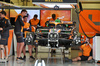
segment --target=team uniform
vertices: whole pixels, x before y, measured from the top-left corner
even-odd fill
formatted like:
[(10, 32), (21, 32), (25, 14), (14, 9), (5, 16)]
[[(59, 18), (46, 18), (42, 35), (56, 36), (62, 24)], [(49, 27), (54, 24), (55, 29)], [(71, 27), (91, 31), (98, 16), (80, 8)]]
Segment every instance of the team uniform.
[(15, 19), (15, 26), (14, 30), (17, 40), (18, 43), (24, 42), (23, 36), (23, 32), (22, 34), (23, 31), (23, 28), (24, 24), (22, 20), (23, 17), (20, 13)]
[[(36, 35), (34, 35), (34, 33), (37, 26), (38, 25), (40, 25), (40, 23), (39, 19), (34, 20), (34, 18), (29, 21), (29, 22), (31, 26), (34, 37), (33, 35), (33, 40), (32, 38), (33, 41), (36, 39)], [(36, 42), (33, 42), (33, 43), (34, 49), (37, 45), (34, 43)], [(35, 28), (33, 27), (36, 26)]]
[[(83, 45), (79, 48), (83, 49), (83, 55), (81, 57), (80, 55), (81, 61), (85, 61), (88, 60), (89, 57), (92, 56), (92, 50), (90, 46), (85, 44)], [(91, 43), (91, 45), (92, 45), (92, 44)]]
[(11, 27), (11, 25), (9, 20), (6, 16), (5, 18), (0, 18), (0, 27), (4, 29), (2, 30), (0, 30), (1, 37), (0, 41), (0, 45), (8, 45), (8, 40), (9, 34), (9, 30)]
[[(24, 31), (24, 36), (25, 40), (24, 38), (25, 42), (25, 47), (27, 43), (27, 45), (33, 45), (33, 41), (34, 39), (33, 38), (34, 34), (35, 33), (31, 32), (31, 27), (30, 23), (24, 22), (23, 33)], [(30, 29), (27, 29), (28, 28)]]
[(50, 19), (45, 22), (45, 26), (48, 27), (49, 25), (49, 21), (54, 22), (55, 22), (56, 19), (50, 18), (52, 19)]
[(34, 20), (34, 18), (29, 21), (29, 22), (31, 26), (32, 30), (32, 32), (35, 32), (35, 30), (33, 26), (37, 26), (39, 24), (40, 25), (39, 19)]
[(50, 19), (49, 20), (49, 21), (53, 21), (57, 20), (52, 18)]

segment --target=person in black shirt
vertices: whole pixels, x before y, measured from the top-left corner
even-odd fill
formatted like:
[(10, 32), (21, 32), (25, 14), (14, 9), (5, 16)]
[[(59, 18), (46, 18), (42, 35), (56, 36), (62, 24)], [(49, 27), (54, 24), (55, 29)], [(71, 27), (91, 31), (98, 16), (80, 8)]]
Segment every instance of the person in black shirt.
[(17, 56), (16, 60), (23, 60), (21, 56), (21, 53), (24, 46), (24, 41), (22, 31), (23, 33), (23, 28), (24, 24), (23, 20), (23, 16), (26, 16), (27, 12), (24, 8), (19, 15), (15, 18), (15, 27), (14, 31), (17, 39)]
[(1, 58), (4, 59), (4, 48), (6, 49), (6, 58), (5, 59), (8, 59), (8, 45), (7, 47), (8, 43), (9, 31), (9, 30), (11, 27), (10, 21), (9, 20), (6, 16), (6, 12), (5, 11), (1, 11), (1, 15), (0, 24), (0, 32), (1, 36), (0, 43), (0, 48), (2, 56)]

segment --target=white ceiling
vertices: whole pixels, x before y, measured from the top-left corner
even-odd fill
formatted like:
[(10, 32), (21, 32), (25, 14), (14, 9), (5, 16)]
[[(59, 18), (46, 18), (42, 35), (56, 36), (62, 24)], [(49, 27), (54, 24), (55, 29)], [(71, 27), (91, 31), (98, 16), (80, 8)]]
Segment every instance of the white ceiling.
[(55, 5), (59, 6), (59, 8), (74, 8), (70, 5), (72, 4), (76, 5), (78, 3), (69, 3), (71, 4), (65, 3), (38, 3), (34, 2), (36, 3), (32, 3), (38, 5), (42, 4), (47, 7), (52, 8), (54, 8)]

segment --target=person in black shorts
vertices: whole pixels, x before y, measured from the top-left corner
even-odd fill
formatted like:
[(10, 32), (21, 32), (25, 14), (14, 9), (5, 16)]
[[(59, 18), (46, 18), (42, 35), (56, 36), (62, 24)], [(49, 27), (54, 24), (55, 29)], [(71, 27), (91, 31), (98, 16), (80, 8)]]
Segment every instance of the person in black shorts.
[(27, 14), (27, 12), (24, 8), (19, 15), (15, 18), (15, 26), (14, 30), (17, 40), (17, 56), (16, 60), (23, 60), (21, 56), (22, 48), (23, 50), (24, 45), (23, 32), (23, 27), (24, 25), (23, 20), (23, 16), (26, 16)]
[[(24, 38), (25, 42), (24, 40), (25, 44), (23, 48), (23, 52), (24, 56), (23, 59), (26, 60), (26, 49), (25, 51), (26, 45), (28, 45), (28, 49), (30, 57), (30, 59), (34, 60), (35, 59), (32, 55), (32, 51), (34, 43), (32, 42), (34, 42), (33, 35), (34, 37), (34, 32), (31, 32), (31, 27), (30, 23), (27, 22), (27, 20), (28, 16), (24, 16), (23, 19), (24, 25), (23, 30), (24, 34)], [(32, 39), (33, 39), (33, 40), (32, 41)]]
[(86, 38), (86, 39), (83, 45), (81, 45), (80, 49), (83, 50), (83, 54), (80, 56), (73, 59), (72, 60), (73, 62), (78, 61), (88, 61), (93, 59), (92, 54), (92, 47), (93, 49), (92, 44), (89, 43), (89, 38)]
[(5, 59), (8, 59), (8, 40), (9, 34), (9, 30), (11, 27), (11, 25), (9, 20), (6, 16), (6, 12), (5, 11), (1, 11), (1, 15), (0, 16), (1, 16), (0, 21), (0, 33), (1, 37), (0, 42), (0, 47), (1, 53), (0, 54), (2, 54), (1, 57), (1, 59), (4, 59), (4, 48), (6, 49), (6, 58)]

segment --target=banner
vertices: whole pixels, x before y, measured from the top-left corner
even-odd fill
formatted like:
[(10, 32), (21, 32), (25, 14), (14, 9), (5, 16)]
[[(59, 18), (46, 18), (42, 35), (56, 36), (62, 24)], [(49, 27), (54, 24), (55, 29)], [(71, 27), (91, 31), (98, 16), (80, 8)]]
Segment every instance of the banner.
[[(29, 22), (29, 20), (33, 18), (36, 13), (38, 16), (37, 18), (40, 19), (40, 10), (34, 10), (26, 9), (28, 14), (28, 17), (27, 22)], [(10, 12), (10, 17), (15, 17), (19, 14), (20, 14), (22, 9), (11, 9)]]
[(77, 3), (77, 0), (32, 0), (32, 2), (45, 2), (54, 3), (58, 3), (56, 2), (61, 3)]
[(95, 34), (100, 32), (100, 10), (83, 10), (80, 14), (79, 19), (80, 17), (80, 22), (82, 26), (82, 28), (81, 30), (80, 24), (79, 27), (79, 32), (83, 34), (83, 31), (82, 30), (83, 29), (85, 33), (89, 36), (94, 36)]
[[(88, 35), (90, 37), (94, 36), (96, 33), (100, 33), (100, 10), (83, 10), (80, 14), (79, 16), (81, 25), (82, 26), (79, 25), (79, 32), (83, 35), (85, 34), (83, 32), (84, 31), (86, 35)], [(93, 39), (90, 39), (90, 43), (93, 43)], [(81, 29), (81, 27), (82, 27), (82, 29)], [(83, 30), (82, 32), (82, 30), (83, 29)], [(85, 37), (86, 37), (86, 36), (85, 35)]]
[(41, 16), (40, 20), (41, 26), (45, 26), (45, 22), (52, 18), (52, 14), (55, 14), (56, 16), (56, 18), (58, 18), (63, 21), (71, 21), (71, 10), (41, 10), (41, 14), (40, 18)]

